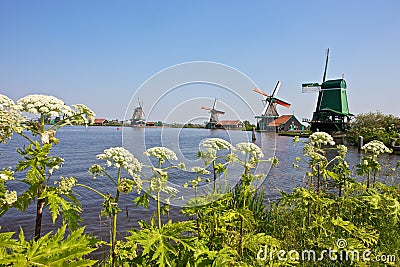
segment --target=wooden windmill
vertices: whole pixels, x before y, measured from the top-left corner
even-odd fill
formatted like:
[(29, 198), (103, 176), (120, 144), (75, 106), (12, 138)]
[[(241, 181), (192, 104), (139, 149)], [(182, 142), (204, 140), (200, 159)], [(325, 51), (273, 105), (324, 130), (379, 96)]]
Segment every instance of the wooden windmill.
[(261, 116), (256, 116), (257, 120), (257, 129), (260, 130), (264, 130), (262, 131), (268, 130), (268, 125), (277, 118), (279, 117), (279, 115), (277, 109), (277, 105), (280, 105), (287, 108), (290, 107), (291, 104), (276, 97), (277, 94), (281, 85), (281, 81), (278, 81), (271, 95), (270, 95), (263, 91), (257, 88), (254, 88), (253, 91), (262, 95), (266, 97), (262, 102), (263, 102), (264, 106)]
[(139, 99), (138, 102), (139, 102), (139, 106), (135, 108), (132, 116), (131, 123), (132, 126), (143, 126), (145, 125), (145, 121), (144, 117), (145, 115), (143, 109), (143, 100), (141, 103)]
[(346, 83), (344, 79), (326, 80), (326, 76), (329, 56), (329, 50), (327, 48), (324, 72), (321, 84), (315, 83), (308, 83), (302, 84), (302, 93), (314, 92), (318, 92), (318, 96), (317, 105), (311, 121), (308, 121), (312, 131), (322, 131), (332, 133), (339, 132), (343, 132), (347, 130), (350, 117), (353, 116), (349, 111), (347, 98)]
[(210, 118), (208, 123), (206, 124), (206, 128), (209, 129), (214, 129), (216, 124), (217, 124), (219, 120), (218, 115), (222, 115), (226, 113), (222, 111), (220, 111), (215, 109), (217, 100), (215, 97), (214, 102), (212, 108), (208, 107), (201, 107), (201, 109), (206, 110), (208, 110), (210, 114)]

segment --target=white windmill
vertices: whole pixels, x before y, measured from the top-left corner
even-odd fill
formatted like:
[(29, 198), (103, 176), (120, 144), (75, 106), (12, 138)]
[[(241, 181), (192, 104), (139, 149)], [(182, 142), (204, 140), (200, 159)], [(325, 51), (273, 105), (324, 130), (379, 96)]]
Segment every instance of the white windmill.
[(216, 124), (220, 121), (219, 120), (218, 115), (222, 115), (226, 113), (223, 111), (217, 110), (215, 109), (217, 100), (215, 97), (214, 102), (212, 108), (208, 107), (201, 107), (201, 109), (206, 110), (208, 110), (210, 114), (210, 118), (208, 123), (206, 124), (206, 128), (209, 129), (214, 129)]
[(263, 100), (262, 101), (264, 105), (264, 108), (261, 114), (261, 116), (256, 116), (256, 118), (260, 120), (258, 120), (258, 129), (261, 130), (266, 130), (267, 125), (274, 120), (279, 117), (279, 115), (277, 111), (277, 105), (280, 105), (284, 107), (289, 108), (291, 104), (276, 97), (277, 94), (281, 85), (281, 81), (278, 81), (271, 95), (270, 95), (263, 91), (257, 88), (254, 88), (253, 91), (267, 97)]

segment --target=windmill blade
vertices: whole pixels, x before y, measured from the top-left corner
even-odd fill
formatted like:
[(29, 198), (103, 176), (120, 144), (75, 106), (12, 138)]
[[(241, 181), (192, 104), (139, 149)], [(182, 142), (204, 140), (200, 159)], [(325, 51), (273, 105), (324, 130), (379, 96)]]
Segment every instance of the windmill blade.
[(216, 104), (217, 100), (215, 97), (214, 103), (212, 109), (215, 109)]
[(207, 107), (203, 107), (202, 105), (201, 109), (206, 110), (211, 110), (211, 108)]
[(264, 108), (261, 114), (262, 114), (263, 117), (266, 113), (268, 109), (271, 104), (269, 101), (264, 107)]
[(278, 81), (273, 92), (272, 97), (275, 97), (277, 94), (281, 85), (281, 83), (282, 82)]
[(275, 98), (273, 102), (277, 104), (285, 107), (288, 108), (292, 105), (291, 104), (282, 100), (278, 99)]
[(253, 91), (262, 95), (269, 97), (269, 94), (268, 94), (261, 90), (257, 88), (254, 88)]
[(223, 111), (215, 110), (215, 108), (212, 112), (217, 114), (221, 114), (222, 115), (226, 113)]
[(326, 78), (327, 69), (329, 56), (329, 47), (326, 51), (326, 59), (324, 71), (322, 82), (325, 82)]

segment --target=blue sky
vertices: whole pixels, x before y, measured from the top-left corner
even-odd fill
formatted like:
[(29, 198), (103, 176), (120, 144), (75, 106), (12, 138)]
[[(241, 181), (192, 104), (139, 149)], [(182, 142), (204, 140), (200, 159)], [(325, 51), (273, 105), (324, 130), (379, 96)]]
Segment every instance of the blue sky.
[[(264, 91), (271, 92), (277, 80), (282, 80), (282, 86), (277, 96), (293, 104), (290, 109), (279, 108), (281, 114), (295, 114), (299, 119), (311, 117), (316, 105), (316, 94), (301, 94), (301, 82), (321, 82), (324, 64), (325, 48), (331, 48), (327, 78), (340, 78), (343, 73), (348, 85), (348, 96), (350, 111), (355, 114), (378, 110), (400, 116), (398, 105), (400, 96), (398, 79), (400, 67), (400, 1), (389, 1), (182, 1), (34, 1), (2, 0), (0, 4), (0, 92), (15, 100), (28, 94), (38, 93), (54, 95), (64, 100), (67, 104), (85, 103), (101, 117), (122, 119), (132, 97), (136, 105), (136, 91), (149, 77), (166, 68), (180, 63), (194, 61), (212, 61), (228, 65), (240, 71), (249, 77)], [(263, 110), (262, 97), (252, 92), (252, 88), (242, 88), (241, 94), (248, 96), (250, 105), (257, 114)], [(189, 111), (195, 116), (208, 116), (196, 105), (186, 106), (173, 119), (178, 121), (187, 119), (178, 115)], [(203, 98), (219, 97), (223, 109), (223, 96), (218, 92), (191, 87), (187, 90), (200, 90)], [(153, 103), (145, 99), (159, 91), (150, 90), (141, 95), (147, 114)], [(165, 120), (161, 113), (153, 113), (151, 120)], [(234, 118), (227, 108), (225, 119)]]

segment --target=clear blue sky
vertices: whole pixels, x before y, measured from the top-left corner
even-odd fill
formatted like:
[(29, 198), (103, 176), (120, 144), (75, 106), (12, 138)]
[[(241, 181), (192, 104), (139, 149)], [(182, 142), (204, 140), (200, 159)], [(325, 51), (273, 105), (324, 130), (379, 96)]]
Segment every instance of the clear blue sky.
[[(278, 96), (292, 103), (291, 109), (279, 109), (281, 114), (294, 113), (300, 118), (311, 117), (316, 103), (316, 94), (301, 94), (301, 82), (321, 82), (324, 63), (325, 49), (331, 48), (328, 78), (340, 78), (343, 73), (347, 82), (350, 111), (355, 114), (378, 110), (399, 116), (400, 26), (400, 1), (240, 1), (73, 1), (35, 1), (1, 0), (0, 8), (0, 92), (15, 100), (28, 94), (37, 93), (54, 95), (64, 100), (67, 104), (85, 103), (101, 117), (122, 119), (128, 104), (136, 89), (150, 76), (171, 65), (189, 61), (213, 61), (229, 65), (244, 73), (257, 83), (261, 89), (270, 92), (278, 79), (283, 82)], [(251, 104), (257, 114), (262, 111), (261, 97), (253, 93), (251, 88), (243, 88), (243, 94), (253, 94)], [(185, 107), (198, 111), (200, 117), (205, 112), (197, 107)], [(151, 106), (143, 95), (145, 110)]]

